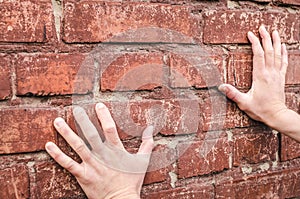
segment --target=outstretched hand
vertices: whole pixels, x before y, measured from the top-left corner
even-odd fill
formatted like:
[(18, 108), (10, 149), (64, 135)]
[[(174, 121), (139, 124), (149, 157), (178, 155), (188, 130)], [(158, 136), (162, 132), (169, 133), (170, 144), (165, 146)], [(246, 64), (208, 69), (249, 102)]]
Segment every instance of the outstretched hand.
[(227, 97), (237, 103), (240, 109), (242, 110), (252, 118), (258, 121), (264, 122), (268, 125), (273, 126), (272, 122), (276, 119), (277, 115), (288, 110), (285, 104), (285, 92), (284, 94), (285, 77), (288, 64), (288, 56), (286, 46), (281, 43), (279, 34), (276, 30), (272, 32), (272, 38), (263, 25), (261, 26), (259, 32), (262, 39), (262, 46), (259, 39), (252, 32), (248, 32), (248, 37), (252, 45), (253, 57), (253, 66), (252, 85), (250, 90), (246, 93), (241, 92), (231, 85), (225, 84), (220, 85), (219, 90), (223, 92)]
[(127, 152), (119, 138), (115, 124), (107, 107), (102, 103), (96, 104), (96, 112), (99, 119), (106, 139), (105, 142), (102, 141), (96, 129), (89, 119), (83, 108), (74, 108), (74, 116), (91, 148), (91, 151), (81, 138), (75, 134), (62, 118), (58, 118), (54, 121), (54, 125), (57, 130), (80, 157), (82, 162), (78, 163), (61, 151), (58, 146), (51, 142), (46, 143), (46, 150), (59, 164), (75, 176), (78, 182), (89, 199), (111, 198), (116, 198), (121, 199), (129, 198), (131, 199), (140, 198), (140, 193), (144, 177), (149, 163), (150, 157), (153, 147), (153, 141), (152, 134), (154, 128), (150, 126), (145, 129), (142, 136), (142, 143), (137, 154), (131, 154)]

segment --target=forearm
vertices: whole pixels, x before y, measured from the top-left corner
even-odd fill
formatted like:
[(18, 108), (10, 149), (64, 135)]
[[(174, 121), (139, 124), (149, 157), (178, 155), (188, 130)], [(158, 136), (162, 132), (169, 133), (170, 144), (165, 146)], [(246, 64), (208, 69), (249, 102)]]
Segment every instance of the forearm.
[(281, 133), (282, 133), (294, 139), (299, 142), (300, 142), (300, 115), (294, 111), (289, 109), (287, 109), (275, 115), (274, 116), (270, 121), (266, 121), (266, 123), (267, 125)]

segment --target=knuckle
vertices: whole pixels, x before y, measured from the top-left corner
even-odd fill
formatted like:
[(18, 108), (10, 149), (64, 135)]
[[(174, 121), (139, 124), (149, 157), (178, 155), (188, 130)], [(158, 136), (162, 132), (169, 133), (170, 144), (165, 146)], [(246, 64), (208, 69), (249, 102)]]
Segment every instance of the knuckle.
[(73, 169), (75, 165), (73, 161), (69, 160), (65, 165), (65, 169), (66, 169), (71, 172)]
[(116, 126), (114, 125), (109, 125), (111, 126), (106, 126), (104, 130), (106, 133), (111, 134), (116, 132)]
[(85, 143), (81, 140), (79, 141), (77, 141), (79, 142), (75, 145), (74, 150), (78, 153), (82, 152), (85, 148)]

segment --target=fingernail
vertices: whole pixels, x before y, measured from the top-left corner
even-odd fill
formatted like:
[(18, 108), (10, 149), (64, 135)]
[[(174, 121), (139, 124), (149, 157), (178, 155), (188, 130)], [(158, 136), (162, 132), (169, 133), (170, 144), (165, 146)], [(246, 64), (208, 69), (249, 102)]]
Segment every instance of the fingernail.
[(53, 152), (55, 150), (54, 145), (52, 142), (47, 142), (45, 146), (45, 148), (46, 148), (48, 152)]
[(104, 104), (100, 102), (101, 103), (97, 103), (96, 107), (97, 109), (101, 109), (105, 107), (105, 105)]
[(144, 139), (151, 138), (152, 138), (154, 129), (154, 126), (150, 125), (151, 126), (147, 126), (142, 136)]
[(227, 87), (223, 84), (218, 87), (218, 88), (222, 93), (226, 93), (227, 89)]
[(54, 125), (57, 127), (61, 127), (63, 125), (64, 121), (62, 118), (56, 118), (54, 122)]

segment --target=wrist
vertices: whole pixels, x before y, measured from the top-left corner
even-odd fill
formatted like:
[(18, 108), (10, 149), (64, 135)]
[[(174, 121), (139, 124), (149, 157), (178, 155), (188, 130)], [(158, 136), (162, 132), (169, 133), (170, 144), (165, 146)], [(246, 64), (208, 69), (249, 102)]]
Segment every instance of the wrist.
[(265, 122), (267, 125), (281, 133), (282, 133), (298, 141), (300, 141), (300, 115), (296, 112), (290, 109), (287, 108), (283, 110), (274, 115), (272, 118)]

